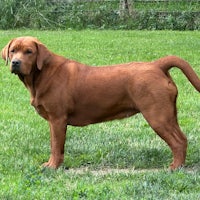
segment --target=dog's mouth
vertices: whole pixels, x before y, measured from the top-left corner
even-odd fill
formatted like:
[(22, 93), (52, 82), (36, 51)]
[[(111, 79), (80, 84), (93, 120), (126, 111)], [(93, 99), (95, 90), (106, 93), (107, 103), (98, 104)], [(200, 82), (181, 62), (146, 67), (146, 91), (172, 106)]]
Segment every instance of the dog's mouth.
[(11, 69), (11, 73), (12, 73), (16, 75), (20, 74), (20, 70), (13, 68)]
[(10, 69), (12, 74), (18, 75), (22, 74), (20, 67), (21, 68), (20, 66), (11, 65), (11, 68)]
[(22, 73), (20, 69), (15, 68), (11, 67), (11, 73), (15, 75), (17, 75), (21, 78), (22, 78), (26, 75), (23, 73)]

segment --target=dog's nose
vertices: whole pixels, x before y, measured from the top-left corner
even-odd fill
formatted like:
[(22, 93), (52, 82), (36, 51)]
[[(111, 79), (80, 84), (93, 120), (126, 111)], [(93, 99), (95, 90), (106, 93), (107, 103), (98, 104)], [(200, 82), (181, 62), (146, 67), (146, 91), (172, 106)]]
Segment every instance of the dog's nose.
[(19, 67), (21, 63), (21, 61), (19, 60), (13, 60), (12, 62), (12, 66), (14, 66)]
[(13, 59), (15, 60), (12, 60), (11, 64), (12, 66), (11, 71), (12, 73), (16, 73), (16, 74), (20, 72), (20, 69), (21, 61), (17, 59)]

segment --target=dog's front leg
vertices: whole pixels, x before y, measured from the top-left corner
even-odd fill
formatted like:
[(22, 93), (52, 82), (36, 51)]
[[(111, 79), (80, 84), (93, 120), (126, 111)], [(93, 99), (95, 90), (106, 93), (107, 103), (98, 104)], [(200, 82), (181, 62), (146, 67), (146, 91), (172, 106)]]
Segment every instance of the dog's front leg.
[(55, 169), (59, 167), (63, 162), (64, 158), (64, 147), (66, 135), (67, 123), (65, 119), (55, 119), (50, 121), (49, 122), (50, 128), (51, 146), (51, 154), (48, 162), (43, 164), (44, 167), (54, 168)]

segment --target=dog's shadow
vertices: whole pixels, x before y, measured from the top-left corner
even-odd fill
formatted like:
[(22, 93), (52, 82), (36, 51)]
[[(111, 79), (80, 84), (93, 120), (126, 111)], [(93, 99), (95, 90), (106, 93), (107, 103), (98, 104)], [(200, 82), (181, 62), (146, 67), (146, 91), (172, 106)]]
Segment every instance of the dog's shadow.
[(97, 140), (95, 144), (92, 144), (89, 138), (83, 136), (84, 138), (80, 139), (80, 135), (72, 138), (69, 137), (67, 141), (65, 155), (65, 161), (64, 165), (68, 168), (77, 168), (81, 167), (102, 168), (104, 167), (109, 168), (133, 168), (138, 169), (167, 168), (172, 160), (172, 155), (167, 145), (160, 146), (156, 147), (149, 147), (148, 144), (139, 146), (133, 142), (131, 146), (127, 145), (126, 142), (115, 141), (111, 141), (105, 140), (102, 145), (102, 141)]

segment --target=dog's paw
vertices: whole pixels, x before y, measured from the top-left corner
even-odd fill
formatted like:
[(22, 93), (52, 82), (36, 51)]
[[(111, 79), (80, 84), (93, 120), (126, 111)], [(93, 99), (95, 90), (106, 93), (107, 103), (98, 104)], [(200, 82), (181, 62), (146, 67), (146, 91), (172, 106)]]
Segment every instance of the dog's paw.
[(56, 169), (63, 163), (63, 159), (54, 159), (53, 156), (51, 156), (48, 162), (43, 163), (42, 166), (43, 168), (47, 168)]
[(184, 168), (184, 164), (174, 164), (174, 162), (170, 164), (169, 170), (171, 171), (180, 170)]

